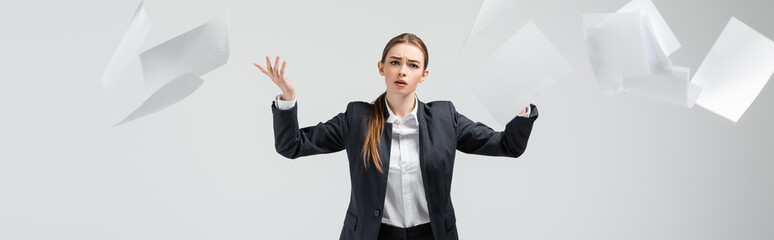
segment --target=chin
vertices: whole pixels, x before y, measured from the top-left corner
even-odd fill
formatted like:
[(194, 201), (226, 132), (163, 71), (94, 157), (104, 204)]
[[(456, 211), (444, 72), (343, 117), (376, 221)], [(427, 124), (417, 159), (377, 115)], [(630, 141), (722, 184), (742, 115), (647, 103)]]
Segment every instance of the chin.
[(414, 90), (406, 89), (397, 89), (390, 91), (388, 89), (388, 94), (399, 95), (408, 95), (413, 94)]

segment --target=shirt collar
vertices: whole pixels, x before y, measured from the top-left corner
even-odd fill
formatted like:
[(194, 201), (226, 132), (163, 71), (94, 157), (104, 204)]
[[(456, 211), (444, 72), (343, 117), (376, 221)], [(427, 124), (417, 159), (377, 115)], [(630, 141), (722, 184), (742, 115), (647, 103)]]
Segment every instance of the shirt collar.
[[(414, 107), (411, 112), (404, 116), (403, 121), (405, 121), (408, 119), (413, 119), (415, 123), (419, 124), (418, 123), (417, 115), (418, 99), (415, 94), (415, 102)], [(385, 99), (385, 105), (389, 114), (389, 118), (385, 122), (392, 123), (399, 120), (397, 118), (391, 110), (387, 103), (386, 97)]]

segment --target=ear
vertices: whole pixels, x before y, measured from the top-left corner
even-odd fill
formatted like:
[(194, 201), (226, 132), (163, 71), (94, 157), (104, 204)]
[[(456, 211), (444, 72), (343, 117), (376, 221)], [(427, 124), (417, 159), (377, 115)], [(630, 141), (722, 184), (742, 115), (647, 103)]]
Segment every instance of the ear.
[(429, 70), (425, 70), (423, 73), (421, 78), (420, 79), (420, 83), (424, 82), (426, 78), (427, 78), (429, 74)]
[(383, 68), (384, 66), (382, 62), (380, 60), (377, 65), (378, 66), (378, 70), (381, 76), (385, 76), (385, 73)]

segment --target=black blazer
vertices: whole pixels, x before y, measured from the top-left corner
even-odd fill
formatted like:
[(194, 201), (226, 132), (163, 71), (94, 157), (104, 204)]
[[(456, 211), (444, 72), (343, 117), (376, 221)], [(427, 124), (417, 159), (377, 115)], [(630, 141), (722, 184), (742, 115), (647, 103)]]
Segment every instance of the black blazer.
[[(285, 157), (292, 159), (304, 156), (347, 150), (351, 183), (351, 196), (340, 239), (377, 239), (382, 217), (389, 167), (392, 123), (385, 123), (378, 150), (383, 166), (384, 173), (379, 173), (374, 166), (364, 167), (362, 149), (370, 111), (368, 102), (351, 102), (344, 113), (340, 113), (326, 122), (299, 129), (297, 117), (297, 105), (287, 110), (280, 110), (272, 103), (273, 122), (276, 151)], [(479, 122), (474, 122), (456, 111), (452, 103), (448, 101), (441, 101), (426, 103), (418, 101), (417, 116), (419, 124), (419, 160), (430, 220), (435, 239), (458, 239), (454, 209), (450, 197), (451, 184), (456, 149), (466, 153), (495, 156), (519, 157), (525, 150), (532, 127), (538, 113), (536, 106), (532, 105), (529, 118), (515, 117), (506, 126), (504, 131), (498, 132)], [(382, 112), (388, 113), (385, 105)]]

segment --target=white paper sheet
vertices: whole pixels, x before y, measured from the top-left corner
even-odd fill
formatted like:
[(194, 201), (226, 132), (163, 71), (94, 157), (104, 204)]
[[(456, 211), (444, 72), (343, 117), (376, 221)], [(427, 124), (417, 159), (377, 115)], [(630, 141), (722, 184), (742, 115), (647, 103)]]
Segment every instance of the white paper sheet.
[(736, 123), (752, 103), (774, 73), (774, 42), (737, 19), (732, 17), (725, 27), (702, 63), (692, 81), (703, 89), (696, 103), (704, 108)]
[(228, 61), (229, 53), (228, 22), (228, 12), (224, 12), (212, 20), (200, 26), (156, 46), (140, 54), (139, 59), (142, 66), (142, 77), (145, 89), (143, 93), (139, 93), (138, 99), (143, 99), (142, 103), (120, 122), (116, 126), (159, 111), (183, 99), (195, 91), (203, 82), (200, 76), (223, 65)]
[(633, 0), (615, 13), (595, 14), (584, 14), (584, 27), (586, 35), (587, 54), (600, 87), (606, 97), (622, 91), (652, 99), (685, 107), (692, 107), (701, 88), (689, 82), (690, 75), (690, 69), (674, 66), (668, 57), (671, 53), (679, 49), (681, 45), (659, 12), (650, 0)]
[(645, 16), (647, 16), (650, 24), (653, 28), (654, 36), (666, 56), (670, 55), (681, 47), (681, 45), (677, 38), (671, 30), (667, 23), (651, 0), (632, 0), (616, 12), (619, 13), (633, 13), (638, 12)]
[(695, 95), (694, 91), (701, 90), (689, 82), (690, 74), (690, 69), (685, 67), (672, 66), (672, 70), (655, 70), (653, 75), (646, 76), (642, 76), (638, 84), (625, 91), (627, 92), (636, 95), (684, 107), (691, 107), (696, 98), (690, 96), (689, 92)]
[(647, 15), (641, 15), (641, 27), (640, 27), (646, 59), (647, 59), (650, 66), (651, 71), (660, 70), (664, 70), (668, 71), (671, 70), (672, 65), (671, 61), (656, 38), (656, 34), (652, 24)]
[(508, 20), (510, 16), (515, 14), (516, 10), (515, 0), (485, 0), (482, 5), (468, 35), (459, 50), (458, 53), (463, 50), (466, 46), (485, 31), (492, 30), (509, 31), (509, 34), (516, 30), (516, 28), (512, 26), (513, 22)]
[(103, 87), (107, 90), (115, 86), (115, 84), (121, 77), (126, 70), (131, 61), (135, 58), (152, 25), (148, 16), (144, 8), (143, 2), (140, 2), (127, 29), (104, 73), (103, 78)]
[(646, 56), (650, 65), (652, 74), (643, 76), (632, 76), (624, 77), (623, 82), (623, 88), (626, 92), (659, 101), (685, 107), (692, 107), (701, 88), (694, 85), (689, 82), (690, 76), (690, 69), (686, 67), (672, 66), (671, 62), (663, 52), (654, 35), (651, 22), (647, 20), (647, 16), (642, 16), (643, 18), (641, 29)]
[(182, 100), (194, 92), (203, 82), (203, 80), (193, 73), (184, 73), (166, 84), (153, 93), (147, 96), (140, 106), (125, 118), (114, 126), (114, 127), (150, 114), (157, 112), (174, 104)]
[(140, 56), (146, 88), (148, 92), (154, 92), (179, 76), (189, 72), (195, 75), (200, 76), (223, 65), (227, 62), (229, 55), (228, 18), (227, 12), (223, 12), (219, 16), (208, 22), (183, 34), (158, 45), (144, 52)]
[(623, 78), (631, 76), (642, 76), (651, 74), (651, 69), (647, 55), (642, 34), (642, 16), (638, 13), (615, 13), (611, 14), (584, 14), (584, 24), (586, 36), (587, 55), (601, 89), (607, 97), (624, 89)]
[(570, 71), (571, 67), (564, 58), (554, 47), (548, 39), (533, 22), (529, 22), (517, 32), (480, 65), (465, 77), (464, 81), (475, 95), (500, 124), (504, 126), (520, 112)]

